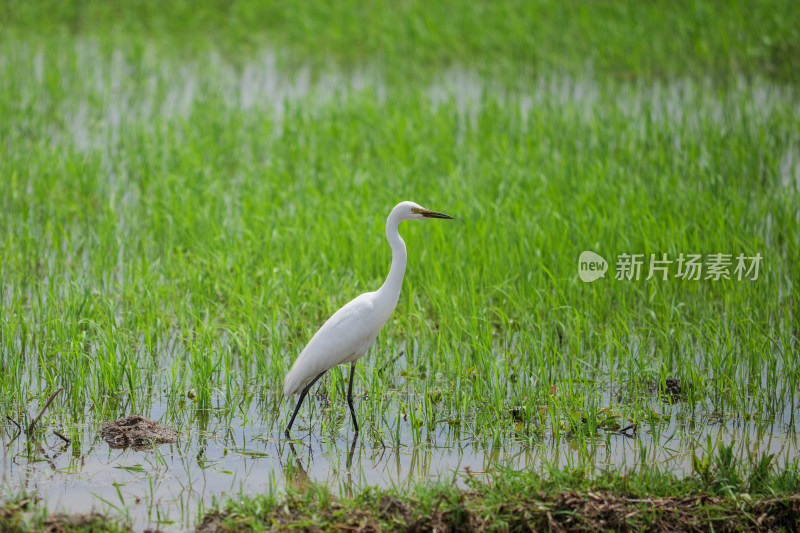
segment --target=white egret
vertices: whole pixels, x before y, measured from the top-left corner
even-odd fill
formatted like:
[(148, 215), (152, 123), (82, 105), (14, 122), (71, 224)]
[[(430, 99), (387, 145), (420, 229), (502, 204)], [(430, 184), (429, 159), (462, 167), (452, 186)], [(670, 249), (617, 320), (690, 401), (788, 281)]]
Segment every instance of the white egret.
[(359, 432), (353, 404), (352, 395), (355, 362), (365, 354), (394, 310), (399, 298), (407, 260), (406, 246), (398, 231), (400, 221), (428, 218), (453, 219), (449, 215), (424, 208), (414, 202), (404, 201), (395, 206), (387, 218), (386, 235), (392, 250), (392, 263), (386, 280), (377, 291), (362, 294), (343, 306), (328, 319), (312, 338), (298, 357), (284, 380), (284, 395), (289, 396), (301, 392), (294, 411), (285, 431), (287, 438), (300, 407), (309, 390), (324, 373), (334, 366), (345, 363), (351, 363), (347, 399), (355, 431)]

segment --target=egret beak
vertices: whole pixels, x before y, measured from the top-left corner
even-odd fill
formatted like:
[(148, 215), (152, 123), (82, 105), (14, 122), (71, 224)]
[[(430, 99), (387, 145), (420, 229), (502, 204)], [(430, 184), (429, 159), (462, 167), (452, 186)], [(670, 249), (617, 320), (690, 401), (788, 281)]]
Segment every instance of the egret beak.
[(434, 211), (427, 209), (422, 209), (421, 214), (426, 218), (430, 218), (449, 219), (453, 219), (453, 217), (449, 215), (439, 212)]

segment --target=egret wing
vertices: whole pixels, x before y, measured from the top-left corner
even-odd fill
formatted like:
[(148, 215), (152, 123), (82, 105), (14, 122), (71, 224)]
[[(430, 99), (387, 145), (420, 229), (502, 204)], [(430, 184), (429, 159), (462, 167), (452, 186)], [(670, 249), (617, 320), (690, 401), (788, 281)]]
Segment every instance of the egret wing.
[(375, 312), (372, 297), (375, 293), (366, 293), (357, 297), (341, 308), (328, 319), (312, 338), (298, 357), (284, 382), (284, 393), (288, 396), (299, 392), (306, 383), (321, 373), (348, 360), (355, 355), (361, 355), (369, 346), (371, 340), (373, 341), (383, 324)]

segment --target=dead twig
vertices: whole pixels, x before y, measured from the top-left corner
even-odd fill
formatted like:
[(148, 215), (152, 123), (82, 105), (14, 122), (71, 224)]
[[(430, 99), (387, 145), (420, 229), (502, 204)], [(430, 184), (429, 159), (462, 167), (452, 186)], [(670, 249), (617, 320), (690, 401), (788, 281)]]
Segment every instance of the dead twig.
[(50, 405), (55, 398), (63, 389), (63, 387), (59, 387), (56, 391), (54, 391), (45, 403), (41, 409), (39, 413), (34, 419), (29, 426), (27, 430), (27, 435), (29, 438), (32, 434), (36, 424)]
[(382, 374), (386, 368), (395, 363), (399, 358), (403, 356), (405, 350), (401, 350), (392, 360), (384, 364), (378, 371), (379, 374)]
[(6, 418), (15, 425), (18, 429), (18, 431), (14, 437), (7, 443), (5, 443), (6, 446), (10, 446), (13, 442), (15, 442), (18, 437), (22, 434), (22, 430), (20, 425), (13, 419), (10, 416), (6, 415)]
[(374, 435), (379, 439), (384, 450), (385, 448), (386, 450), (386, 445), (380, 434), (380, 432), (374, 425), (370, 420), (369, 425), (370, 423), (370, 428), (373, 434)]
[(22, 431), (21, 427), (18, 422), (11, 418), (10, 416), (6, 415), (6, 418), (16, 426), (20, 432)]
[(70, 439), (59, 432), (54, 430), (53, 433), (67, 443), (67, 445), (71, 444), (71, 439)]

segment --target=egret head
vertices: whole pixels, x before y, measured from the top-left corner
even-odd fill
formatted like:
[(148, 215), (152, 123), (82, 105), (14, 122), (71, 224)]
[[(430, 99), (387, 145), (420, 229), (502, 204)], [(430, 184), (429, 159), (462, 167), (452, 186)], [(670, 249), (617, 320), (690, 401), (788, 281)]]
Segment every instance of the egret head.
[(428, 218), (453, 219), (454, 218), (446, 214), (425, 208), (413, 202), (407, 201), (399, 203), (393, 210), (391, 214), (396, 216), (401, 220), (410, 220)]

